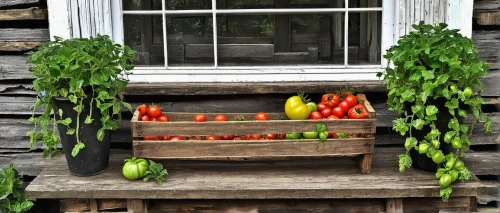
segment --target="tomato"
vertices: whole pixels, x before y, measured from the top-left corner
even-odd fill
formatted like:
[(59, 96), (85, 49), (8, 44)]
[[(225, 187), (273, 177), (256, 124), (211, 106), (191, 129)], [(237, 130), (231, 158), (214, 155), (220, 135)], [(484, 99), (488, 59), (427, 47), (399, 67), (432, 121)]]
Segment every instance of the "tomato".
[(147, 111), (147, 107), (148, 109), (147, 105), (143, 104), (139, 106), (138, 109), (139, 113), (141, 117), (144, 115), (146, 115)]
[(285, 138), (288, 139), (300, 139), (302, 137), (302, 133), (287, 133)]
[(286, 138), (286, 134), (284, 133), (280, 133), (279, 136), (280, 139), (285, 139)]
[(418, 150), (419, 154), (423, 154), (427, 153), (430, 147), (430, 145), (425, 143), (420, 143), (418, 147)]
[(149, 115), (144, 115), (141, 117), (141, 121), (150, 121), (151, 119)]
[(459, 175), (458, 171), (454, 170), (450, 171), (449, 173), (452, 178), (451, 179), (452, 183), (456, 181), (458, 179), (458, 175)]
[(159, 122), (168, 122), (169, 120), (168, 116), (164, 115), (162, 115), (158, 117), (157, 120)]
[(326, 108), (328, 109), (323, 109), (325, 110), (321, 111), (321, 115), (325, 118), (331, 115), (332, 114), (332, 110), (330, 108)]
[(255, 120), (268, 120), (268, 118), (267, 114), (264, 113), (264, 112), (260, 112), (256, 115)]
[(457, 87), (455, 84), (453, 84), (450, 86), (450, 90), (453, 92), (456, 92), (458, 88)]
[(125, 159), (125, 163), (122, 169), (122, 173), (124, 177), (130, 180), (136, 180), (145, 176), (146, 173), (149, 169), (149, 165), (146, 159), (136, 158), (137, 157), (133, 157), (129, 159)]
[(346, 96), (343, 101), (349, 103), (347, 104), (351, 107), (353, 107), (358, 103), (357, 98), (357, 97), (351, 94), (350, 94)]
[(348, 112), (349, 109), (351, 109), (351, 107), (347, 102), (343, 101), (339, 104), (339, 106), (344, 112)]
[(233, 138), (235, 139), (232, 140), (242, 140), (241, 137), (237, 137), (239, 136)]
[(319, 132), (319, 139), (322, 141), (326, 140), (328, 137), (328, 132)]
[(217, 115), (214, 119), (214, 121), (219, 122), (223, 121), (227, 121), (228, 120), (226, 116), (222, 114)]
[(152, 106), (150, 106), (147, 110), (147, 115), (148, 115), (152, 118), (156, 118), (162, 115), (162, 111), (158, 106), (154, 105)]
[(158, 140), (163, 140), (164, 136), (157, 136)]
[(180, 136), (175, 136), (173, 137), (169, 140), (174, 141), (185, 140), (185, 138)]
[(447, 132), (444, 137), (444, 142), (448, 143), (448, 144), (452, 141), (454, 134), (451, 133), (453, 132)]
[(285, 104), (285, 112), (287, 116), (290, 120), (304, 120), (308, 118), (310, 113), (309, 107), (307, 105), (303, 99), (302, 96), (298, 95), (300, 96), (293, 96), (288, 99)]
[(173, 137), (170, 136), (163, 136), (163, 140), (169, 140)]
[(144, 136), (144, 140), (159, 140), (158, 136)]
[(435, 162), (433, 163), (439, 164), (444, 162), (445, 161), (445, 157), (442, 151), (440, 150), (435, 151), (432, 155), (432, 160)]
[(201, 136), (195, 136), (195, 140), (201, 140)]
[(334, 109), (333, 107), (332, 114), (340, 118), (343, 117), (344, 117), (346, 110), (345, 112), (342, 108), (338, 107), (335, 107)]
[(453, 169), (455, 165), (456, 161), (456, 158), (452, 157), (454, 158), (447, 159), (447, 161), (445, 165), (446, 168), (449, 169)]
[(252, 140), (260, 140), (262, 137), (262, 135), (260, 134), (252, 134), (250, 138)]
[(463, 92), (465, 97), (468, 98), (470, 98), (473, 93), (472, 89), (470, 87), (466, 87)]
[(328, 134), (328, 138), (339, 138), (339, 135), (338, 134), (333, 132), (329, 132)]
[(157, 121), (157, 118), (151, 118), (150, 121)]
[(272, 140), (277, 139), (277, 134), (267, 134), (263, 137), (267, 140)]
[(453, 139), (452, 144), (453, 148), (457, 149), (461, 149), (463, 147), (462, 142), (458, 136), (457, 136)]
[(331, 108), (337, 107), (341, 101), (339, 96), (336, 94), (325, 94), (322, 96), (321, 103), (322, 103), (326, 105)]
[(310, 102), (306, 104), (308, 107), (311, 113), (312, 112), (319, 110), (317, 108), (317, 107), (316, 103), (312, 102)]
[(456, 160), (454, 167), (455, 169), (460, 170), (464, 168), (465, 166), (463, 162), (464, 161), (458, 160)]
[(317, 111), (313, 111), (315, 112), (311, 112), (308, 119), (313, 120), (319, 120), (323, 119), (323, 115), (319, 112)]
[(329, 108), (326, 104), (320, 103), (316, 105), (317, 109), (317, 111), (321, 111), (320, 112), (327, 108)]
[(207, 135), (206, 140), (220, 140), (220, 137), (218, 136), (208, 136)]
[(360, 107), (356, 107), (356, 106), (350, 109), (349, 109), (348, 113), (348, 117), (352, 119), (365, 119), (369, 117), (367, 112), (366, 109)]
[(234, 137), (234, 135), (224, 135), (219, 137), (223, 140), (232, 140)]
[(439, 149), (440, 148), (440, 144), (439, 140), (435, 140), (435, 139), (431, 141), (431, 143), (434, 149)]
[(450, 186), (452, 182), (452, 178), (451, 175), (447, 174), (443, 174), (440, 178), (439, 180), (439, 184), (441, 188), (446, 188)]
[(186, 140), (194, 140), (193, 137), (190, 137)]
[(338, 116), (334, 115), (331, 115), (327, 117), (326, 120), (339, 120), (340, 118)]
[(197, 114), (196, 116), (195, 114), (194, 121), (197, 122), (206, 122), (206, 116), (203, 114)]
[(305, 140), (306, 139), (314, 139), (318, 138), (319, 133), (317, 132), (303, 132), (302, 134)]

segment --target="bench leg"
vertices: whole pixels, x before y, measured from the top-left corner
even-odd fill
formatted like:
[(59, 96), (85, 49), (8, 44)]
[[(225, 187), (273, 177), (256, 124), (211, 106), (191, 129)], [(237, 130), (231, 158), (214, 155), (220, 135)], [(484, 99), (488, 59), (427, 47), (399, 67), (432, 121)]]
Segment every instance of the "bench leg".
[(128, 213), (148, 213), (148, 208), (147, 201), (145, 200), (138, 200), (130, 199), (128, 200), (127, 201), (127, 207)]
[(364, 154), (359, 156), (359, 167), (362, 174), (368, 174), (372, 171), (371, 170), (372, 154)]
[(386, 213), (403, 213), (403, 199), (399, 198), (390, 198), (386, 200)]

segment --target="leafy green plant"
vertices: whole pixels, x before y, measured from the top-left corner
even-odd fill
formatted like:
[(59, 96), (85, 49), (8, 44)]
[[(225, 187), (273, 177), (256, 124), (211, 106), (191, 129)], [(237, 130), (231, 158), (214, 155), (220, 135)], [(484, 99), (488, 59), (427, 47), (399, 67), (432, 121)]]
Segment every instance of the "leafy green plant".
[[(127, 46), (116, 45), (106, 36), (100, 35), (94, 38), (82, 38), (65, 40), (59, 37), (55, 37), (55, 41), (47, 42), (36, 51), (29, 54), (28, 63), (34, 64), (30, 70), (36, 78), (33, 82), (33, 86), (38, 94), (37, 102), (31, 107), (33, 114), (29, 121), (34, 123), (34, 130), (27, 133), (30, 138), (31, 147), (38, 143), (44, 147), (43, 157), (54, 156), (59, 152), (57, 148), (60, 140), (55, 131), (57, 123), (67, 126), (67, 131), (59, 134), (76, 134), (77, 142), (71, 153), (74, 157), (86, 146), (79, 138), (79, 115), (84, 109), (84, 100), (90, 99), (90, 108), (95, 103), (102, 115), (99, 121), (94, 121), (89, 114), (83, 123), (88, 124), (95, 122), (101, 122), (103, 127), (97, 132), (96, 137), (102, 141), (106, 130), (114, 130), (118, 127), (116, 121), (121, 119), (120, 114), (122, 106), (131, 110), (131, 106), (123, 100), (122, 92), (128, 84), (128, 80), (124, 79), (121, 75), (134, 68), (128, 62), (137, 58), (135, 52)], [(76, 128), (71, 128), (72, 118), (68, 117), (64, 118), (61, 110), (54, 112), (51, 101), (53, 97), (62, 97), (67, 98), (76, 105), (73, 109), (77, 112)], [(37, 108), (44, 108), (42, 115), (34, 115)], [(55, 118), (57, 112), (61, 119)]]
[(150, 179), (154, 179), (159, 185), (162, 185), (163, 181), (165, 181), (165, 180), (164, 176), (168, 175), (168, 173), (166, 169), (165, 170), (163, 166), (161, 163), (157, 163), (151, 160), (149, 160), (149, 168), (145, 175), (146, 176), (142, 179), (146, 182)]
[[(406, 153), (399, 155), (399, 170), (402, 172), (413, 164), (409, 154), (409, 150), (414, 149), (432, 159), (440, 167), (436, 175), (441, 187), (440, 193), (443, 200), (447, 200), (452, 191), (449, 185), (456, 180), (466, 180), (472, 178), (471, 174), (460, 159), (465, 156), (463, 152), (469, 149), (473, 126), (479, 121), (485, 122), (484, 131), (491, 132), (492, 120), (482, 112), (481, 106), (484, 102), (480, 95), (484, 88), (479, 79), (486, 75), (489, 68), (487, 64), (477, 56), (477, 51), (472, 40), (463, 36), (456, 30), (447, 29), (447, 24), (429, 25), (421, 22), (417, 25), (413, 25), (414, 31), (402, 37), (395, 46), (391, 47), (384, 57), (389, 61), (385, 72), (377, 75), (382, 78), (389, 92), (387, 103), (392, 110), (404, 116), (393, 121), (393, 128), (403, 136), (408, 135), (405, 143)], [(435, 124), (438, 113), (448, 113), (452, 116), (448, 123), (448, 131), (441, 133)], [(447, 111), (441, 112), (428, 99), (446, 98), (445, 106)], [(441, 141), (450, 144), (458, 151), (445, 156), (440, 149)], [(414, 129), (418, 130), (429, 129), (424, 140), (419, 141), (411, 134)], [(473, 115), (471, 121), (467, 124), (463, 122), (469, 113)]]
[(21, 192), (20, 189), (22, 185), (21, 176), (18, 171), (14, 167), (12, 163), (8, 167), (3, 169), (0, 173), (0, 212), (16, 213), (20, 213), (25, 212), (31, 209), (34, 204), (33, 204), (32, 200)]

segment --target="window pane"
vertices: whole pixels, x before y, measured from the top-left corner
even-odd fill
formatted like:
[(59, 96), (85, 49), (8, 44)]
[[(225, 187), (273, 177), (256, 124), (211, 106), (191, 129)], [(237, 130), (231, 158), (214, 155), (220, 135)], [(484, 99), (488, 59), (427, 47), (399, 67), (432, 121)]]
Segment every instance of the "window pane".
[(212, 9), (212, 7), (211, 0), (165, 0), (166, 10), (195, 10), (208, 9)]
[[(294, 15), (221, 15), (217, 17), (218, 35), (218, 60), (220, 66), (257, 66), (280, 65), (313, 65), (344, 64), (344, 54), (343, 49), (344, 43), (342, 39), (344, 32), (343, 27), (335, 28), (332, 21), (334, 18), (332, 14), (296, 14)], [(343, 24), (343, 17), (342, 13), (338, 13), (339, 22)], [(337, 35), (339, 42), (334, 44), (334, 39)]]
[(167, 18), (167, 26), (168, 62), (168, 66), (214, 66), (213, 31), (212, 15), (208, 16), (170, 17)]
[(349, 1), (349, 8), (365, 8), (378, 7), (382, 7), (382, 0), (362, 0), (352, 1), (353, 0)]
[(381, 24), (382, 12), (357, 12), (359, 13), (350, 12), (349, 15), (349, 61), (349, 65), (363, 65), (372, 64), (381, 65), (381, 31), (382, 27)]
[(124, 10), (160, 10), (162, 9), (161, 0), (122, 0), (123, 11)]
[(157, 66), (164, 66), (163, 36), (162, 15), (124, 15), (124, 43), (139, 53), (139, 59), (133, 63), (136, 65)]
[(237, 0), (239, 1), (233, 0), (217, 0), (217, 9), (251, 9), (274, 8), (339, 8), (344, 7), (344, 0)]

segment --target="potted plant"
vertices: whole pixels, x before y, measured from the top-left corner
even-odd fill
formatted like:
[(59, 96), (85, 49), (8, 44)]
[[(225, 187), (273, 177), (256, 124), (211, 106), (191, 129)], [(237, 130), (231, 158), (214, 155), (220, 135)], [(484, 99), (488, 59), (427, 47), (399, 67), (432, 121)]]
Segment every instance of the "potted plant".
[[(393, 129), (406, 137), (405, 145), (406, 153), (399, 155), (399, 170), (402, 172), (413, 165), (417, 169), (435, 172), (441, 188), (440, 194), (443, 200), (447, 200), (451, 193), (450, 184), (457, 180), (468, 180), (473, 176), (463, 164), (464, 151), (468, 150), (473, 127), (476, 122), (485, 121), (484, 131), (491, 131), (492, 120), (481, 111), (483, 100), (480, 95), (484, 88), (479, 79), (486, 75), (489, 68), (487, 64), (477, 56), (477, 51), (472, 40), (463, 36), (456, 30), (447, 29), (447, 24), (429, 25), (421, 22), (417, 25), (413, 25), (414, 31), (401, 38), (396, 45), (390, 48), (384, 57), (389, 61), (385, 73), (379, 73), (389, 91), (387, 103), (392, 111), (399, 113), (403, 117), (393, 120)], [(468, 114), (472, 114), (472, 122), (465, 123)]]
[[(136, 58), (135, 52), (128, 47), (113, 43), (108, 36), (99, 36), (92, 38), (81, 38), (65, 40), (56, 36), (55, 41), (47, 42), (36, 51), (29, 54), (28, 62), (33, 65), (30, 70), (36, 78), (33, 82), (33, 86), (38, 95), (36, 103), (32, 106), (33, 114), (29, 121), (34, 123), (34, 130), (27, 133), (30, 138), (31, 147), (38, 143), (44, 148), (43, 157), (54, 156), (58, 154), (58, 144), (61, 143), (68, 163), (70, 173), (83, 176), (97, 174), (105, 170), (108, 166), (109, 154), (110, 130), (117, 130), (117, 121), (121, 119), (121, 112), (122, 106), (131, 109), (130, 105), (123, 101), (122, 92), (129, 82), (121, 76), (134, 67), (127, 63)], [(40, 115), (36, 115), (36, 110), (41, 107), (44, 112)], [(56, 134), (56, 123), (59, 135)]]

